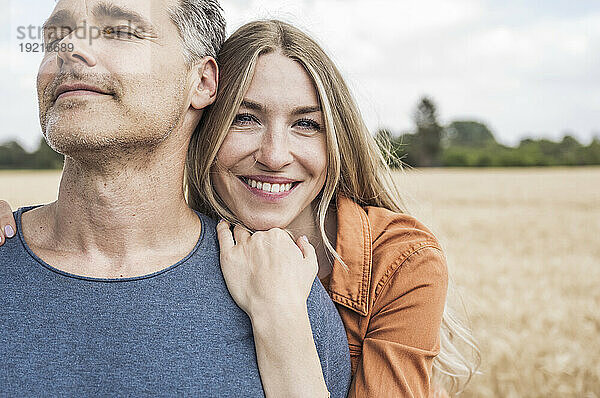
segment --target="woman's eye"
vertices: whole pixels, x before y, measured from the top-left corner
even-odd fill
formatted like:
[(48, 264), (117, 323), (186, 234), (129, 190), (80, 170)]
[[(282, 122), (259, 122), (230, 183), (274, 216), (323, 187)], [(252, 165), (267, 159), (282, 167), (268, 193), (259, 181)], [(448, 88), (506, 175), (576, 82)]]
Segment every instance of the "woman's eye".
[(321, 130), (321, 125), (317, 122), (311, 119), (301, 119), (294, 124), (304, 130), (319, 131)]
[(258, 123), (258, 120), (254, 116), (250, 114), (245, 113), (243, 114), (238, 114), (234, 119), (233, 125), (243, 126), (247, 126), (254, 123)]

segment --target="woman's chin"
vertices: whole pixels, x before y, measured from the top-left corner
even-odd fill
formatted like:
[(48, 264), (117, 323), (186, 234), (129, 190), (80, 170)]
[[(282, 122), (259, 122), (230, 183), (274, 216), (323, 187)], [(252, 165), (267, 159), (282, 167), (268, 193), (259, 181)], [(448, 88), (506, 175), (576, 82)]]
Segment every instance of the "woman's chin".
[(289, 220), (278, 219), (274, 218), (263, 218), (257, 219), (256, 217), (252, 217), (245, 220), (241, 219), (242, 223), (248, 228), (252, 230), (259, 231), (264, 231), (269, 230), (275, 228), (285, 229), (289, 224)]

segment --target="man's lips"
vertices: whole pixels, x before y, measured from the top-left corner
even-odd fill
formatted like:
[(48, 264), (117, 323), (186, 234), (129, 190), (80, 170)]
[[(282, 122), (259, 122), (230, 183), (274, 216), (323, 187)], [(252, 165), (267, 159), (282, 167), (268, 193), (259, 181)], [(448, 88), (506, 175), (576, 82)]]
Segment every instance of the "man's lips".
[(56, 90), (55, 95), (55, 100), (68, 96), (91, 95), (110, 95), (110, 94), (99, 88), (95, 86), (87, 84), (81, 83), (75, 83), (71, 84), (63, 84), (59, 86)]

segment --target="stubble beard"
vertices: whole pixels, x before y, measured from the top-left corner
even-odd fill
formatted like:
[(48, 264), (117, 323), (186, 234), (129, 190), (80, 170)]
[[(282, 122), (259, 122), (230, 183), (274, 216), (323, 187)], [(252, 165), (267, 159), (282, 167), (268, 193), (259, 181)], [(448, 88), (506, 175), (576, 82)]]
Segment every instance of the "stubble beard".
[[(40, 103), (40, 120), (46, 141), (56, 151), (66, 156), (86, 162), (106, 162), (110, 161), (131, 162), (142, 161), (153, 153), (159, 145), (167, 139), (180, 124), (184, 115), (183, 103), (185, 94), (185, 80), (182, 76), (165, 83), (171, 87), (152, 87), (144, 92), (149, 100), (125, 101), (122, 91), (110, 89), (114, 92), (111, 98), (102, 99), (102, 102), (111, 101), (105, 105), (75, 97), (61, 100), (59, 104), (53, 103), (51, 94), (45, 92)], [(153, 77), (136, 75), (128, 78), (148, 82), (152, 81)], [(92, 79), (88, 77), (79, 80), (91, 83), (99, 79)], [(111, 80), (112, 87), (119, 85), (123, 81)], [(136, 84), (135, 80), (128, 80), (129, 88)], [(97, 85), (104, 88), (106, 84), (104, 79), (104, 85)], [(68, 117), (64, 113), (72, 113)], [(82, 117), (89, 120), (81, 120)]]

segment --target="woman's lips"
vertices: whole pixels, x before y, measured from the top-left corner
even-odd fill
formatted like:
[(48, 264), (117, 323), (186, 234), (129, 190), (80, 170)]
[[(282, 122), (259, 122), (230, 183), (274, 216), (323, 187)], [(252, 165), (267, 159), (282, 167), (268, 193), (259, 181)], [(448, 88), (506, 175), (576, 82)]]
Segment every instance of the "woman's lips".
[[(269, 182), (262, 180), (256, 180), (252, 178), (244, 177), (239, 176), (239, 179), (247, 189), (257, 196), (272, 201), (276, 201), (285, 198), (301, 183), (298, 181), (294, 181), (289, 179), (277, 178), (268, 178), (272, 181), (281, 181), (281, 183), (275, 182)], [(290, 182), (283, 182), (288, 181)]]

